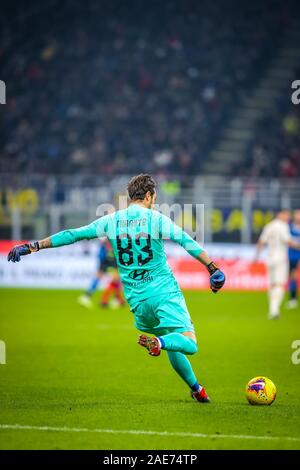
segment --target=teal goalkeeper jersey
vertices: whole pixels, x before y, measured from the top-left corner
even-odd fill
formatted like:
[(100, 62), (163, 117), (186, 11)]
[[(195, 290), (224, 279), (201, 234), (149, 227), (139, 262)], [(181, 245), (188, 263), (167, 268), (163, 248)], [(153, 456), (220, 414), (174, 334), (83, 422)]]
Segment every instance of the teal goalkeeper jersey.
[(117, 263), (124, 289), (124, 293), (132, 311), (142, 301), (149, 298), (168, 293), (174, 293), (180, 290), (177, 282), (171, 269), (168, 264), (164, 247), (164, 240), (169, 239), (181, 245), (191, 255), (196, 258), (204, 250), (191, 237), (168, 217), (155, 210), (145, 208), (137, 204), (132, 204), (127, 208), (102, 217), (88, 225), (77, 229), (66, 230), (51, 236), (52, 247), (57, 247), (74, 243), (81, 240), (107, 237), (111, 243)]

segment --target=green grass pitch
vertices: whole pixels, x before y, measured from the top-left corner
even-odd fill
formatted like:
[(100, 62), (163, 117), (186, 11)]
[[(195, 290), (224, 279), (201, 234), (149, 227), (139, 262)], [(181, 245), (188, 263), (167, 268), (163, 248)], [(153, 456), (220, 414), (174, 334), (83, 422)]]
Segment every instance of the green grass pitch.
[[(186, 300), (196, 327), (199, 346), (199, 353), (191, 359), (199, 379), (206, 387), (212, 399), (212, 404), (197, 404), (190, 399), (189, 390), (170, 367), (165, 352), (158, 358), (148, 356), (147, 352), (137, 345), (137, 332), (134, 328), (132, 315), (127, 307), (115, 310), (96, 308), (89, 311), (77, 305), (77, 291), (0, 289), (0, 339), (6, 342), (6, 365), (0, 365), (0, 449), (300, 449), (300, 365), (292, 365), (292, 342), (300, 337), (300, 311), (283, 311), (281, 320), (271, 322), (266, 319), (266, 293), (238, 293), (220, 292), (217, 296), (207, 292), (185, 292)], [(272, 406), (254, 407), (247, 404), (244, 393), (246, 381), (257, 375), (265, 375), (274, 381), (278, 389), (277, 399)], [(15, 424), (29, 427), (25, 429), (3, 428)]]

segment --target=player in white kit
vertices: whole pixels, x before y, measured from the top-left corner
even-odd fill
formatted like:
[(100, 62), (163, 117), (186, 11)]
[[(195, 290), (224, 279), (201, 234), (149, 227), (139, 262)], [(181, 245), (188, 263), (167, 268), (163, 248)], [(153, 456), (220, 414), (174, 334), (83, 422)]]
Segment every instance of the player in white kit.
[(272, 319), (278, 318), (280, 314), (280, 307), (284, 296), (286, 284), (288, 279), (289, 266), (288, 261), (288, 247), (292, 247), (300, 250), (300, 244), (295, 240), (291, 236), (288, 223), (290, 216), (290, 212), (287, 210), (281, 210), (274, 219), (264, 227), (257, 244), (255, 260), (258, 259), (260, 252), (265, 245), (268, 249), (268, 256), (267, 261), (269, 281), (269, 318)]

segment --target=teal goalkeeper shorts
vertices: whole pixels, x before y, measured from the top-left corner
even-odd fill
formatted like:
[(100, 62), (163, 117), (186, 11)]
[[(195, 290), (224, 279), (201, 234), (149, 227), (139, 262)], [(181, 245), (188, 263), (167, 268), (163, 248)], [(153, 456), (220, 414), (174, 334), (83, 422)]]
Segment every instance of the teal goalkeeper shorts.
[(162, 335), (174, 331), (181, 333), (187, 331), (194, 332), (194, 327), (187, 308), (185, 300), (181, 292), (172, 294), (172, 293), (149, 298), (141, 302), (134, 310), (135, 326), (138, 330), (156, 335)]

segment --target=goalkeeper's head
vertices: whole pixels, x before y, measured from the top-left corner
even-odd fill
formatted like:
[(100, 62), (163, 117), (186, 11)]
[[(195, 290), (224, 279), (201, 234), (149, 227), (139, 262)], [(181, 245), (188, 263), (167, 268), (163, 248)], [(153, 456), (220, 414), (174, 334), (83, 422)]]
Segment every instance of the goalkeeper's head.
[(129, 198), (131, 202), (142, 203), (145, 207), (149, 208), (153, 208), (155, 203), (156, 197), (156, 183), (152, 176), (148, 174), (141, 174), (133, 177), (129, 182), (127, 188)]

